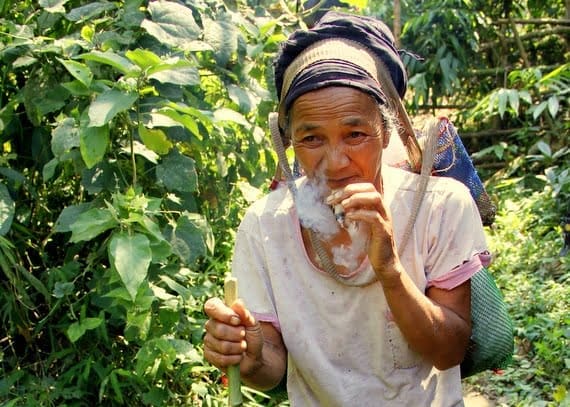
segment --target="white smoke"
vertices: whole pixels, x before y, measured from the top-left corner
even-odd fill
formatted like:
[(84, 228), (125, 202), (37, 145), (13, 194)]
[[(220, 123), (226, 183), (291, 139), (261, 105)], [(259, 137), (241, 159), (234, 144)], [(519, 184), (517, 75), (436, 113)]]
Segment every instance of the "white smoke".
[(347, 230), (351, 238), (351, 243), (348, 245), (343, 245), (332, 247), (333, 258), (333, 262), (338, 265), (346, 268), (349, 270), (355, 270), (359, 265), (359, 259), (361, 254), (367, 251), (368, 235), (362, 227), (360, 223), (350, 222), (347, 226)]
[[(340, 227), (330, 206), (325, 203), (325, 199), (331, 192), (324, 181), (320, 177), (316, 177), (312, 179), (307, 179), (299, 186), (296, 201), (296, 208), (302, 226), (311, 229), (316, 232), (321, 239), (326, 240), (330, 239), (340, 231)], [(332, 249), (333, 257), (333, 261), (336, 265), (344, 267), (349, 270), (355, 270), (359, 265), (359, 258), (367, 249), (368, 237), (367, 228), (361, 227), (360, 223), (354, 222), (347, 222), (346, 227), (351, 239), (351, 244), (335, 246)]]
[(332, 211), (329, 205), (324, 203), (326, 196), (330, 193), (330, 189), (325, 185), (327, 184), (318, 177), (311, 179), (307, 179), (299, 186), (296, 201), (296, 207), (300, 221), (303, 227), (312, 229), (324, 239), (329, 239), (338, 232), (340, 228)]

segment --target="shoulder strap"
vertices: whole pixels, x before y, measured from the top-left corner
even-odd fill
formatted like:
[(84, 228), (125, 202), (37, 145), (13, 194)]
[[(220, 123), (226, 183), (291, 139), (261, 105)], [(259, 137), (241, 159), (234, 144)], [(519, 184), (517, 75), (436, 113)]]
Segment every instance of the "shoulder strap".
[(433, 118), (428, 121), (424, 127), (425, 136), (422, 138), (425, 142), (421, 159), (420, 181), (412, 205), (412, 212), (405, 229), (402, 239), (398, 248), (399, 255), (403, 255), (402, 254), (407, 245), (417, 218), (422, 201), (426, 191), (429, 180), (431, 174), (437, 145), (437, 141), (440, 134), (439, 125), (439, 121)]

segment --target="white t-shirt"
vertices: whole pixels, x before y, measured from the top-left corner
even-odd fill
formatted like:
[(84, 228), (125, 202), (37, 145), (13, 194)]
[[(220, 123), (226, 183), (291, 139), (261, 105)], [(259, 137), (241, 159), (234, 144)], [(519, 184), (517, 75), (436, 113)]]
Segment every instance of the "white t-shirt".
[[(353, 287), (341, 284), (313, 265), (304, 247), (298, 218), (289, 191), (283, 186), (270, 193), (249, 208), (239, 228), (231, 271), (238, 278), (240, 295), (258, 320), (272, 323), (281, 333), (288, 352), (287, 381), (289, 399), (292, 406), (448, 406), (463, 405), (459, 366), (443, 371), (438, 370), (411, 350), (391, 316), (379, 282), (363, 287)], [(480, 269), (487, 253), (484, 233), (476, 207), (467, 189), (460, 183), (451, 179), (433, 177), (430, 181), (409, 242), (401, 258), (404, 268), (419, 289), (424, 292), (429, 285), (450, 289), (464, 282)], [(411, 212), (412, 201), (420, 178), (416, 175), (396, 168), (383, 167), (384, 199), (391, 211), (396, 242), (400, 241)], [(367, 258), (349, 278), (353, 280), (366, 280), (373, 272)]]

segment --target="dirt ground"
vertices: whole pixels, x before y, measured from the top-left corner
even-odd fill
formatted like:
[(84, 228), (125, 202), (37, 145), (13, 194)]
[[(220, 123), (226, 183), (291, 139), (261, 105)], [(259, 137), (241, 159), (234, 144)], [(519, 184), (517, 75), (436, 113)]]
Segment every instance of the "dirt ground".
[(466, 394), (464, 398), (465, 407), (494, 407), (495, 403), (487, 398), (483, 395), (477, 392), (471, 391)]

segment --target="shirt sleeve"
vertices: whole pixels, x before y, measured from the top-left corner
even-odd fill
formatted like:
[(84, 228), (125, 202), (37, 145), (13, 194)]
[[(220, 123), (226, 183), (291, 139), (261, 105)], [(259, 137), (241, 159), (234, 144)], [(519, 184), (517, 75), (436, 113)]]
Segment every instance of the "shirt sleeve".
[(279, 330), (279, 325), (275, 308), (274, 298), (264, 253), (263, 239), (260, 232), (258, 219), (253, 212), (247, 212), (238, 229), (232, 262), (232, 275), (237, 278), (239, 297), (244, 301), (246, 306), (258, 321), (270, 322)]
[(434, 195), (432, 205), (433, 211), (429, 228), (428, 251), (428, 258), (426, 264), (426, 272), (428, 285), (451, 290), (466, 281), (488, 263), (489, 258), (483, 226), (475, 203), (466, 187), (459, 182), (448, 178), (440, 180), (449, 183), (439, 194)]

